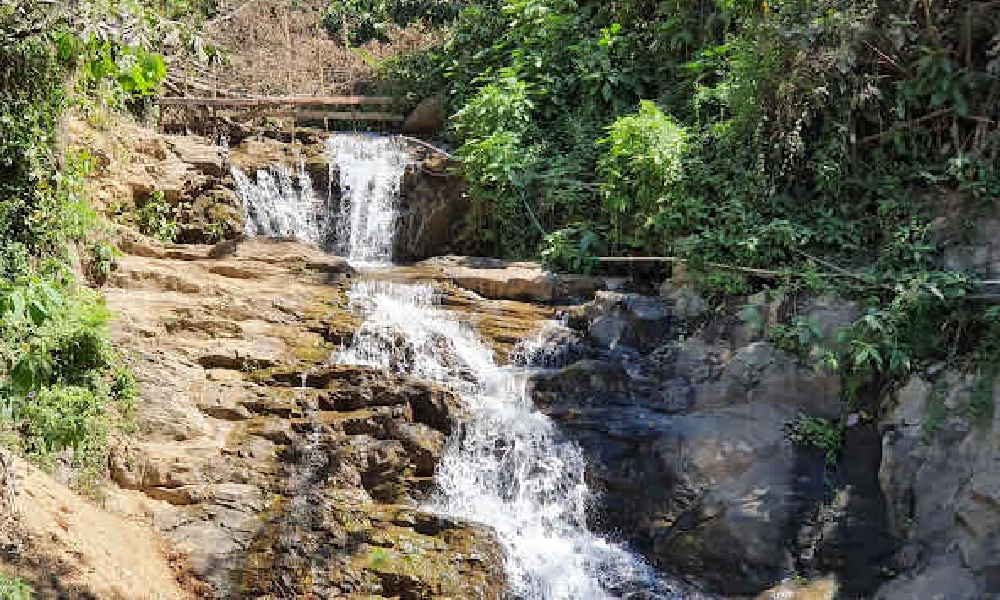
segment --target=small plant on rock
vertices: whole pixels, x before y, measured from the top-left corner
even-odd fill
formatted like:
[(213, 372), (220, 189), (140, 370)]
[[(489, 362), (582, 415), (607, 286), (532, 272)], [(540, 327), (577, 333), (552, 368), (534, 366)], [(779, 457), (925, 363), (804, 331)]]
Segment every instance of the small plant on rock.
[(167, 242), (175, 241), (180, 231), (176, 218), (176, 209), (166, 201), (162, 191), (157, 190), (152, 192), (146, 202), (139, 210), (137, 215), (139, 228), (143, 234), (152, 236)]
[(822, 453), (828, 465), (835, 465), (842, 447), (843, 437), (841, 427), (827, 419), (799, 414), (795, 421), (786, 424), (784, 429), (787, 437), (790, 441), (798, 445), (814, 449)]

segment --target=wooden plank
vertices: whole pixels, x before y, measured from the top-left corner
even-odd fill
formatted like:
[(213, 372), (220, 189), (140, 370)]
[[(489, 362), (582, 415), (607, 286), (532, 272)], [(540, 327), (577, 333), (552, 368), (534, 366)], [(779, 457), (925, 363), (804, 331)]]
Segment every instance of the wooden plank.
[(388, 106), (396, 103), (396, 99), (391, 97), (369, 96), (275, 96), (273, 97), (217, 98), (203, 97), (160, 97), (155, 101), (162, 106), (208, 106), (221, 108), (232, 107), (269, 107), (292, 106), (363, 106), (367, 105)]
[(249, 116), (262, 117), (292, 118), (318, 120), (324, 119), (342, 121), (372, 121), (401, 122), (405, 120), (405, 115), (391, 113), (367, 111), (331, 111), (294, 109), (288, 110), (268, 109), (251, 111), (243, 110), (219, 110), (216, 114), (220, 116), (231, 117)]

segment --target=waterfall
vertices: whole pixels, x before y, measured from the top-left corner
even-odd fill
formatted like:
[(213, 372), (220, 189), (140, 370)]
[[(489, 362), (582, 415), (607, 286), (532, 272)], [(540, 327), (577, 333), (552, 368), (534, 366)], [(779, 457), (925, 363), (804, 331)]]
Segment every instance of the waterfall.
[(526, 388), (530, 368), (497, 366), (492, 351), (471, 328), (437, 305), (435, 289), (427, 284), (402, 284), (368, 280), (354, 284), (348, 296), (353, 307), (364, 311), (367, 317), (356, 333), (353, 344), (335, 356), (338, 362), (366, 365), (440, 382), (459, 393), (470, 415), (457, 429), (449, 442), (435, 476), (436, 490), (428, 509), (493, 527), (502, 546), (512, 595), (525, 600), (577, 600), (629, 597), (666, 598), (680, 597), (641, 560), (621, 546), (603, 539), (588, 530), (586, 517), (592, 494), (585, 481), (585, 460), (578, 445), (563, 437), (550, 419), (535, 409)]
[[(426, 509), (490, 526), (503, 548), (511, 595), (522, 600), (597, 600), (615, 598), (674, 598), (680, 596), (648, 566), (626, 548), (589, 531), (586, 516), (593, 497), (585, 479), (586, 462), (580, 448), (534, 407), (526, 386), (533, 369), (525, 366), (499, 366), (487, 344), (468, 326), (440, 306), (437, 290), (430, 284), (404, 284), (365, 279), (352, 285), (348, 295), (352, 308), (366, 315), (351, 344), (330, 358), (338, 362), (371, 366), (441, 383), (458, 393), (469, 413), (451, 436), (435, 475), (435, 491)], [(332, 166), (338, 167), (341, 204), (331, 229), (327, 207), (317, 197), (301, 164), (296, 177), (283, 166), (259, 171), (255, 183), (237, 169), (232, 170), (245, 208), (250, 235), (290, 236), (319, 243), (333, 233), (336, 249), (356, 266), (390, 267), (400, 182), (410, 160), (400, 140), (389, 137), (334, 135), (327, 140), (326, 151)], [(293, 488), (310, 489), (313, 474), (321, 461), (313, 435), (299, 449), (303, 459), (289, 480)], [(540, 345), (529, 340), (522, 344), (520, 364), (538, 364), (545, 355)], [(306, 519), (310, 500), (304, 495), (293, 506), (298, 518)]]
[(238, 194), (243, 204), (246, 231), (249, 236), (292, 237), (306, 242), (321, 243), (324, 234), (325, 212), (324, 203), (314, 191), (312, 181), (301, 160), (294, 171), (283, 165), (274, 165), (267, 169), (258, 169), (255, 181), (235, 166), (231, 168)]
[(356, 265), (386, 266), (391, 263), (393, 240), (397, 217), (397, 201), (403, 173), (411, 160), (404, 146), (396, 137), (342, 134), (332, 136), (326, 140), (326, 152), (331, 165), (338, 166), (341, 197), (341, 205), (335, 235), (335, 250)]
[(392, 246), (397, 217), (397, 202), (403, 173), (411, 161), (405, 147), (397, 138), (380, 136), (343, 134), (330, 136), (325, 143), (325, 151), (332, 170), (339, 169), (340, 211), (331, 210), (332, 190), (327, 190), (325, 198), (316, 193), (311, 179), (301, 159), (294, 172), (286, 166), (278, 164), (256, 172), (256, 181), (235, 166), (231, 168), (238, 194), (243, 204), (246, 231), (249, 236), (288, 237), (325, 246), (332, 239), (334, 252), (349, 258), (356, 265), (388, 266), (392, 259)]

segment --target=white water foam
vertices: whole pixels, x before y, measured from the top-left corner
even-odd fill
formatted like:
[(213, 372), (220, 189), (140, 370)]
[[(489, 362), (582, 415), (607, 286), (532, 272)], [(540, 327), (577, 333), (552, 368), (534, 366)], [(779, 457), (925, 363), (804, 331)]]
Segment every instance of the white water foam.
[(255, 181), (236, 167), (231, 168), (238, 194), (243, 204), (246, 232), (248, 236), (293, 237), (304, 242), (321, 243), (326, 219), (324, 203), (314, 191), (311, 179), (305, 168), (304, 163), (300, 161), (294, 173), (285, 165), (274, 165), (267, 169), (257, 170)]
[(326, 152), (331, 165), (338, 166), (341, 197), (341, 203), (335, 240), (335, 250), (356, 266), (388, 266), (392, 261), (392, 250), (398, 210), (397, 204), (402, 177), (411, 160), (404, 145), (395, 137), (341, 134), (332, 136), (326, 140)]
[(428, 509), (493, 527), (504, 549), (506, 570), (513, 596), (527, 600), (583, 600), (628, 597), (679, 598), (644, 562), (625, 548), (597, 536), (587, 528), (586, 515), (593, 496), (585, 481), (585, 460), (578, 445), (564, 438), (550, 419), (535, 409), (526, 388), (530, 368), (497, 366), (491, 350), (471, 328), (457, 321), (452, 313), (436, 306), (434, 287), (368, 280), (355, 284), (350, 291), (351, 305), (366, 312), (366, 319), (356, 333), (353, 345), (336, 356), (337, 362), (366, 365), (440, 382), (459, 393), (471, 415), (451, 437), (435, 475), (436, 493)]
[[(492, 526), (503, 548), (511, 596), (525, 600), (601, 600), (609, 598), (672, 598), (680, 597), (635, 555), (622, 546), (601, 538), (587, 528), (587, 510), (593, 499), (585, 480), (585, 460), (578, 445), (564, 437), (550, 419), (535, 409), (527, 391), (530, 368), (496, 365), (491, 349), (469, 327), (438, 306), (434, 287), (367, 280), (355, 284), (350, 291), (351, 306), (367, 315), (350, 346), (331, 358), (341, 363), (366, 365), (439, 382), (458, 392), (469, 411), (469, 418), (457, 427), (446, 448), (435, 477), (436, 490), (427, 510)], [(391, 266), (400, 182), (410, 158), (396, 138), (339, 135), (329, 138), (325, 147), (331, 162), (339, 168), (340, 200), (334, 246), (357, 267)], [(245, 206), (249, 235), (290, 236), (321, 244), (331, 233), (329, 209), (317, 197), (302, 164), (295, 175), (282, 166), (258, 172), (256, 183), (237, 169), (232, 170)], [(307, 488), (320, 457), (313, 434), (302, 447), (303, 462), (290, 478), (291, 484)], [(545, 351), (530, 339), (519, 347), (528, 364), (537, 364)], [(295, 504), (306, 515), (307, 494)]]

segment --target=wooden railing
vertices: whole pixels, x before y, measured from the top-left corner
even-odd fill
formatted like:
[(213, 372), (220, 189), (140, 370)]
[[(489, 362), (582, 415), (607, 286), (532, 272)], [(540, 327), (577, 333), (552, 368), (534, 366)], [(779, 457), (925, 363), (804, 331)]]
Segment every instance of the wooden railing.
[(382, 96), (287, 96), (247, 96), (243, 97), (223, 96), (204, 97), (200, 96), (169, 96), (157, 98), (155, 102), (162, 108), (161, 113), (161, 124), (168, 127), (173, 124), (164, 114), (169, 112), (186, 124), (197, 122), (210, 122), (217, 119), (248, 119), (270, 117), (292, 120), (293, 125), (302, 120), (322, 121), (328, 126), (329, 121), (379, 122), (393, 124), (403, 123), (405, 115), (390, 110), (399, 103), (395, 98)]

